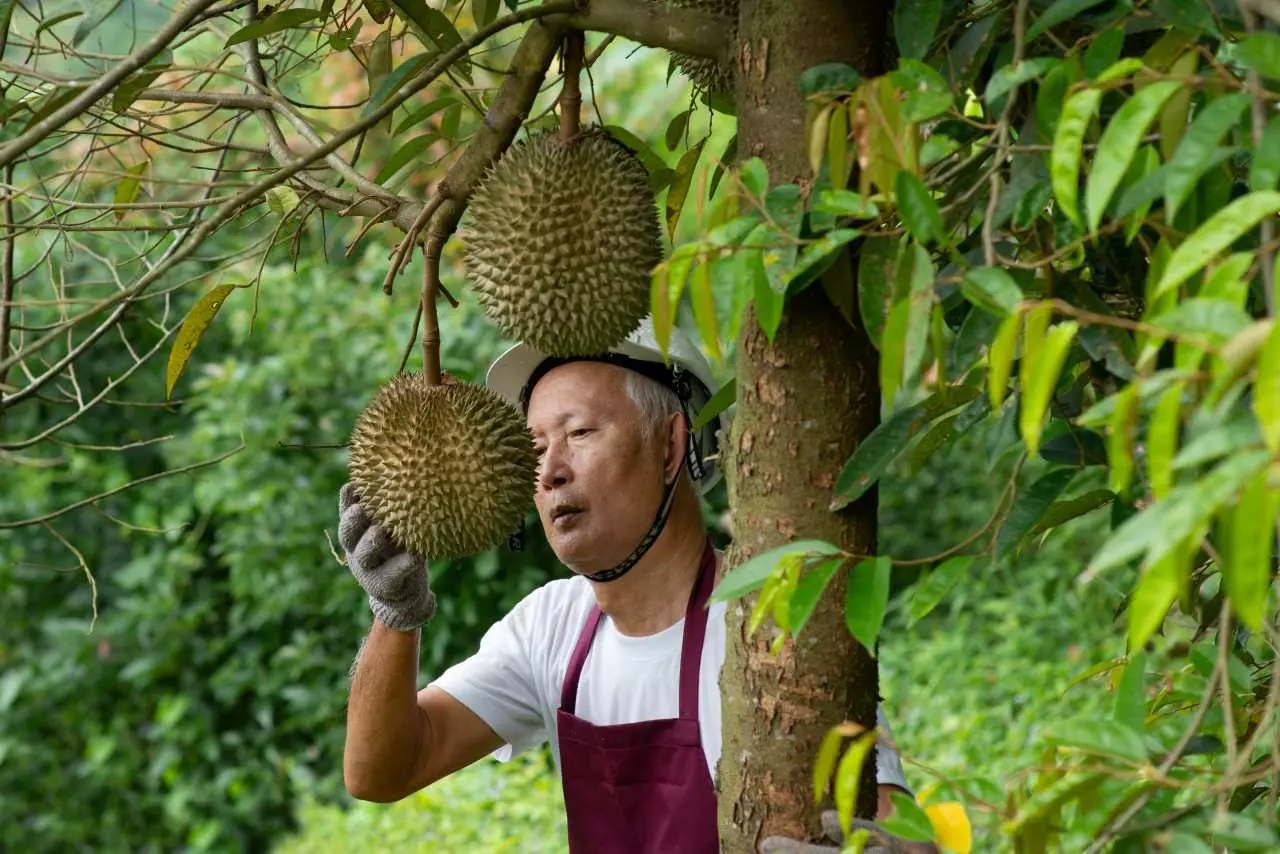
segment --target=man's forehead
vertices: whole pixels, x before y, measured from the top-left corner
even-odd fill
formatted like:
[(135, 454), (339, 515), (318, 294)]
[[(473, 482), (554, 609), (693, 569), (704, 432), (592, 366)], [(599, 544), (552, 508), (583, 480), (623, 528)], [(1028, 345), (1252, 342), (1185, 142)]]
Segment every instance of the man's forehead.
[(554, 367), (540, 378), (531, 392), (527, 418), (532, 423), (536, 418), (551, 417), (567, 414), (571, 411), (609, 411), (630, 402), (626, 387), (626, 369), (602, 362), (576, 361)]

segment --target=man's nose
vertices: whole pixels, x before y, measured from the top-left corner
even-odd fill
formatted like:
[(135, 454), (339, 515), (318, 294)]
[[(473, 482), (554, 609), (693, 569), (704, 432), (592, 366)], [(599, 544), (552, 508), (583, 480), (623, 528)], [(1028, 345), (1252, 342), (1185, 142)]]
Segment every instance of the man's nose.
[(562, 446), (557, 443), (552, 443), (547, 446), (540, 461), (538, 471), (538, 481), (543, 488), (548, 490), (563, 485), (569, 481), (571, 473), (566, 454)]

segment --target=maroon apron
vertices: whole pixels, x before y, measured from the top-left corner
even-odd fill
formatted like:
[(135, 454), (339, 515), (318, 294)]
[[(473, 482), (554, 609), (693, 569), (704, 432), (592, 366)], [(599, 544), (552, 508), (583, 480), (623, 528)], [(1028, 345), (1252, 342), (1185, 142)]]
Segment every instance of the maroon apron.
[(599, 726), (574, 716), (580, 675), (603, 612), (594, 605), (574, 649), (562, 688), (561, 706), (557, 712), (558, 739), (571, 854), (717, 854), (719, 850), (716, 792), (701, 742), (698, 716), (699, 674), (708, 612), (706, 605), (715, 580), (715, 552), (709, 540), (686, 610), (679, 673), (679, 718)]

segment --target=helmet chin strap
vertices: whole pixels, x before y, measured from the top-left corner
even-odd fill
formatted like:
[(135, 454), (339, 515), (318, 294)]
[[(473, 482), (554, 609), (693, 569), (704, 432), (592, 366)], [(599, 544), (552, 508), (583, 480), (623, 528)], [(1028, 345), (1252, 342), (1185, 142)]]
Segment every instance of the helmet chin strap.
[(611, 568), (592, 573), (582, 573), (586, 578), (595, 582), (610, 582), (622, 577), (636, 565), (650, 549), (663, 530), (670, 514), (679, 480), (679, 472), (670, 484), (665, 487), (664, 494), (655, 519), (637, 547), (622, 562)]

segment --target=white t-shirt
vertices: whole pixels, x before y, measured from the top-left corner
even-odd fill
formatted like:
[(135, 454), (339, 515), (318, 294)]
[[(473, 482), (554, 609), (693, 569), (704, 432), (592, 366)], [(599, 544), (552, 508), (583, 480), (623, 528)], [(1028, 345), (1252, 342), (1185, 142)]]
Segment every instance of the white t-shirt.
[[(588, 580), (576, 577), (551, 581), (529, 594), (485, 634), (476, 653), (446, 670), (432, 683), (462, 702), (507, 742), (493, 755), (504, 761), (549, 739), (558, 769), (560, 761), (555, 717), (569, 660), (595, 599)], [(596, 725), (612, 725), (678, 717), (679, 669), (684, 619), (656, 634), (637, 638), (620, 634), (609, 617), (603, 615), (580, 678), (575, 714)], [(726, 602), (710, 606), (700, 669), (699, 718), (702, 744), (713, 779), (722, 747), (719, 672), (724, 661)], [(883, 739), (876, 750), (878, 782), (909, 789), (899, 756)], [(879, 726), (890, 735), (884, 715), (878, 707)]]

